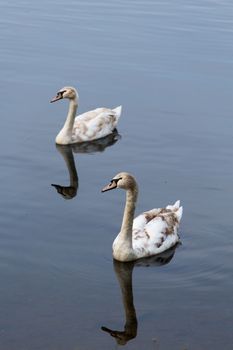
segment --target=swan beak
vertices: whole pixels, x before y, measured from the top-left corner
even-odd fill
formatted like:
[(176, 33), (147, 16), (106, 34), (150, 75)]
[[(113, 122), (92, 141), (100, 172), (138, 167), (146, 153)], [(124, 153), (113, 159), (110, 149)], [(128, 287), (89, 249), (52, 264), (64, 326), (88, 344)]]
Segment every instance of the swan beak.
[(111, 184), (109, 184), (102, 189), (101, 192), (104, 192), (117, 188), (117, 182), (113, 180), (109, 183)]
[(57, 101), (63, 98), (62, 94), (59, 94), (59, 92), (56, 96), (51, 99), (50, 103), (56, 102)]

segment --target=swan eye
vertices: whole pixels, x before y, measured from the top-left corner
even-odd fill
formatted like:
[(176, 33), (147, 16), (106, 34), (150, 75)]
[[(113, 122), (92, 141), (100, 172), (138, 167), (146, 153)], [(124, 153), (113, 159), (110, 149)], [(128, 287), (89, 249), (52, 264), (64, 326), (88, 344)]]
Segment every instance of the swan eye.
[(119, 178), (117, 179), (112, 179), (110, 183), (112, 184), (114, 181), (117, 186), (118, 181), (122, 179), (123, 178)]
[(57, 94), (57, 97), (63, 97), (63, 94), (67, 91), (65, 90), (61, 91), (60, 90)]

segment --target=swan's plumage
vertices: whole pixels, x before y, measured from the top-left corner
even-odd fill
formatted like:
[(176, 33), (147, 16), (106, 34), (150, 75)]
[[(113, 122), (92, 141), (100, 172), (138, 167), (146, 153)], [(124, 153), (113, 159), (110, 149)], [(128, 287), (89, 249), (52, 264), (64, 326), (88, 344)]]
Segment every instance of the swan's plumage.
[(79, 97), (77, 92), (75, 88), (71, 87), (63, 87), (51, 101), (51, 102), (55, 102), (61, 99), (65, 98), (69, 99), (69, 109), (67, 117), (65, 123), (63, 127), (59, 133), (56, 138), (56, 143), (63, 145), (91, 141), (102, 138), (112, 133), (116, 128), (121, 112), (122, 107), (120, 106), (113, 109), (105, 108), (98, 108), (94, 110), (89, 111), (80, 115), (76, 116), (76, 112), (78, 107), (78, 103)]
[(102, 108), (98, 108), (94, 110), (89, 111), (77, 116), (75, 119), (73, 128), (72, 139), (75, 142), (83, 142), (95, 140), (106, 136), (113, 132), (117, 125), (119, 118), (121, 114), (121, 106), (114, 109)]
[(154, 209), (143, 213), (136, 217), (133, 222), (132, 240), (133, 248), (137, 253), (138, 255), (149, 256), (160, 253), (170, 248), (174, 245), (179, 241), (178, 229), (180, 220), (182, 216), (182, 207), (180, 207), (180, 201), (178, 201), (172, 206), (167, 206), (166, 208)]
[(116, 188), (122, 188), (127, 191), (126, 204), (120, 233), (118, 234), (113, 243), (113, 255), (116, 260), (123, 261), (130, 261), (162, 253), (177, 244), (179, 241), (178, 229), (182, 214), (183, 209), (180, 205), (180, 201), (178, 201), (173, 205), (169, 205), (165, 208), (152, 209), (152, 210), (142, 213), (134, 219), (134, 214), (138, 191), (137, 183), (133, 176), (127, 173), (120, 173), (114, 177), (110, 184), (103, 189), (102, 192)]

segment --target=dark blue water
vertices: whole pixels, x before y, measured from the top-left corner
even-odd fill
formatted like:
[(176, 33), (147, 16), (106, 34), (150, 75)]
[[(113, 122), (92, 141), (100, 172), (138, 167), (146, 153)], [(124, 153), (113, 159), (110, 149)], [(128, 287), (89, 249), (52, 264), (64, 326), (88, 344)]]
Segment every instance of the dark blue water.
[[(227, 0), (109, 1), (8, 1), (2, 0), (0, 6), (1, 137), (0, 256), (0, 347), (5, 350), (28, 349), (33, 350), (116, 349), (116, 340), (100, 328), (104, 326), (110, 329), (124, 331), (125, 319), (124, 301), (130, 312), (135, 309), (135, 317), (123, 334), (125, 349), (142, 350), (203, 350), (232, 349), (233, 340), (232, 281), (233, 225), (232, 216), (233, 140), (232, 136), (233, 54), (232, 36), (233, 32), (233, 3)], [(125, 195), (119, 190), (101, 194), (100, 190), (119, 171), (130, 171), (137, 178), (140, 191), (137, 212), (166, 205), (180, 199), (185, 209), (180, 230), (182, 244), (174, 251), (148, 267), (131, 266), (129, 271), (113, 266), (111, 244), (120, 228)], [(99, 106), (114, 107), (122, 103), (123, 111), (118, 130), (121, 138), (88, 148), (64, 149), (56, 148), (54, 140), (63, 123), (67, 110), (66, 101), (52, 105), (48, 102), (63, 85), (73, 85), (78, 89), (80, 97), (80, 113)], [(77, 180), (73, 189), (68, 189), (70, 200), (64, 199), (51, 184), (70, 187), (70, 177)]]

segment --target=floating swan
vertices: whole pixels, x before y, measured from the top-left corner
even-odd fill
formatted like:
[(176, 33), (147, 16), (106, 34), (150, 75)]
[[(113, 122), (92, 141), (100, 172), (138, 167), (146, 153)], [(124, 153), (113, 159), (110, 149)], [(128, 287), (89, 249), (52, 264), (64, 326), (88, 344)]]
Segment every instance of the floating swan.
[(134, 219), (135, 208), (138, 192), (138, 187), (135, 178), (128, 173), (123, 172), (116, 175), (107, 186), (102, 189), (103, 192), (117, 188), (121, 188), (126, 190), (126, 202), (121, 229), (120, 232), (113, 243), (113, 256), (116, 260), (124, 262), (146, 257), (161, 253), (167, 250), (179, 242), (178, 228), (182, 215), (182, 207), (180, 207), (180, 201), (178, 201), (173, 205), (169, 205), (165, 208), (153, 209), (143, 213)]
[(122, 300), (124, 308), (125, 314), (125, 323), (123, 331), (114, 330), (104, 326), (100, 328), (109, 334), (116, 339), (116, 342), (120, 345), (124, 345), (130, 340), (137, 336), (137, 327), (138, 325), (135, 307), (134, 308), (133, 293), (133, 289), (132, 276), (133, 270), (135, 266), (142, 266), (146, 267), (151, 266), (159, 266), (167, 264), (171, 261), (175, 253), (176, 247), (175, 245), (174, 247), (167, 251), (155, 256), (136, 261), (130, 262), (126, 264), (115, 260), (113, 260), (114, 269), (119, 283), (122, 295)]
[(50, 102), (54, 102), (59, 100), (65, 98), (69, 99), (69, 109), (67, 117), (63, 127), (59, 133), (56, 138), (56, 143), (64, 145), (83, 142), (90, 141), (104, 137), (107, 135), (111, 134), (116, 127), (119, 118), (121, 114), (121, 108), (123, 107), (119, 106), (114, 109), (102, 108), (98, 108), (77, 116), (76, 118), (76, 113), (78, 106), (78, 94), (75, 88), (71, 87), (63, 87), (57, 94)]

